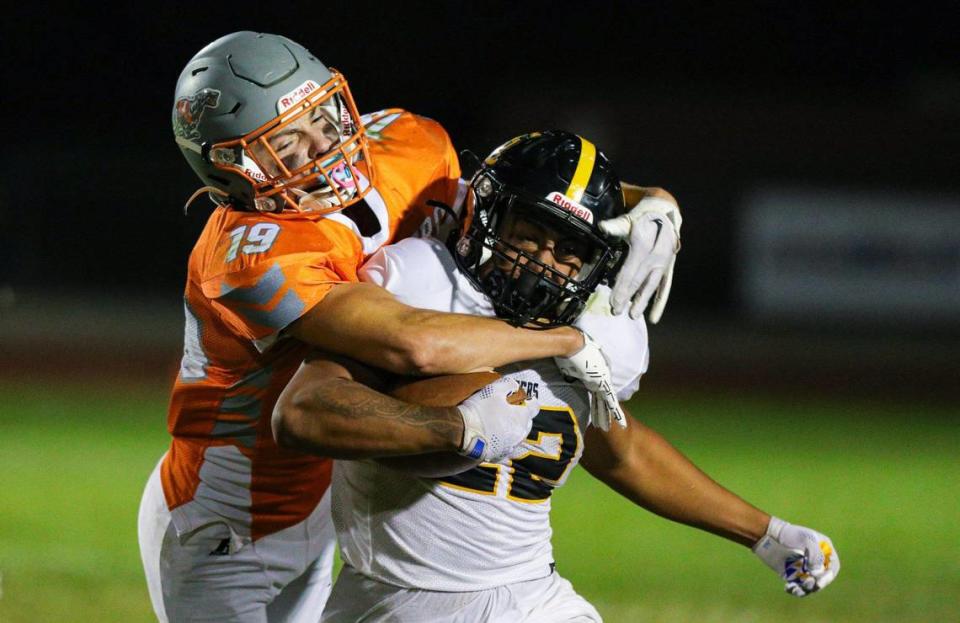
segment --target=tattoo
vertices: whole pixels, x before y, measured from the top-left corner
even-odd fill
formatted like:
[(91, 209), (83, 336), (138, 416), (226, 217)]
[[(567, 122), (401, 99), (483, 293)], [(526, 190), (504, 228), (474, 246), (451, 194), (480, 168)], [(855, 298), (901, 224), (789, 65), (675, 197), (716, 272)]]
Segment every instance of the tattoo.
[(309, 402), (311, 407), (324, 412), (337, 414), (345, 418), (356, 420), (372, 418), (402, 426), (415, 428), (430, 434), (434, 440), (440, 444), (451, 443), (459, 445), (463, 432), (462, 418), (455, 407), (428, 407), (406, 403), (349, 380), (337, 379), (325, 383), (309, 392)]

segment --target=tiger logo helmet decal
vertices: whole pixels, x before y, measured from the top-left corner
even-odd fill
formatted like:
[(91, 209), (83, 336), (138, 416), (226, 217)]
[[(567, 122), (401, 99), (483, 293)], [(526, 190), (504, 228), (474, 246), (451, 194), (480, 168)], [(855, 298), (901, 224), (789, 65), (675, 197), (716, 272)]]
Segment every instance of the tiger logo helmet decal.
[(174, 110), (173, 121), (174, 134), (178, 137), (196, 143), (201, 138), (198, 127), (206, 108), (215, 109), (219, 104), (221, 92), (215, 89), (204, 88), (194, 94), (194, 95), (177, 100)]

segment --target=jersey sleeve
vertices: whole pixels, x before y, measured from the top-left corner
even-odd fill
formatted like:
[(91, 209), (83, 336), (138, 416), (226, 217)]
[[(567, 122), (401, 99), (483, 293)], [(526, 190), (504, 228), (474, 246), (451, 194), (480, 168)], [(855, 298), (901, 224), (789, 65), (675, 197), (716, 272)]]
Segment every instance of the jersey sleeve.
[(465, 208), (466, 197), (469, 190), (469, 183), (465, 180), (459, 179), (456, 193), (452, 204), (444, 207), (435, 206), (432, 212), (425, 218), (416, 235), (422, 238), (434, 238), (440, 241), (447, 241), (453, 231), (459, 227), (461, 214)]
[(382, 248), (367, 260), (359, 272), (360, 280), (378, 285), (390, 292), (401, 302), (413, 307), (443, 311), (450, 311), (458, 285), (456, 263), (442, 245), (437, 240), (412, 237)]
[(403, 149), (395, 147), (389, 151), (379, 147), (373, 157), (375, 163), (382, 162), (384, 171), (390, 173), (389, 184), (404, 198), (401, 202), (403, 213), (395, 229), (393, 240), (404, 239), (418, 232), (422, 223), (432, 215), (435, 209), (432, 203), (438, 202), (451, 207), (455, 205), (460, 191), (460, 168), (457, 153), (451, 140), (445, 129), (434, 120), (404, 111), (395, 122), (383, 130), (381, 141), (386, 140), (390, 143), (403, 143)]
[(281, 331), (319, 303), (336, 284), (357, 281), (358, 250), (349, 237), (337, 234), (328, 235), (314, 222), (271, 221), (240, 225), (224, 233), (206, 260), (200, 283), (204, 295), (221, 318), (237, 335), (252, 341), (261, 350), (267, 348)]
[(440, 186), (438, 193), (449, 206), (455, 203), (460, 181), (461, 171), (457, 152), (446, 130), (438, 123), (430, 119), (421, 117), (422, 121), (426, 126), (437, 144), (437, 151), (439, 155), (437, 167), (434, 172), (434, 178)]
[(391, 280), (395, 278), (399, 273), (398, 267), (393, 252), (393, 244), (380, 249), (368, 259), (358, 272), (358, 276), (360, 281), (377, 285), (390, 291), (393, 284)]
[(452, 207), (456, 201), (461, 173), (457, 152), (448, 134), (441, 124), (429, 118), (411, 114), (411, 118), (415, 122), (416, 132), (411, 132), (411, 139), (416, 136), (421, 160), (435, 163), (428, 182), (425, 186), (424, 199), (429, 198), (441, 201)]
[(647, 371), (649, 360), (649, 348), (647, 330), (643, 319), (631, 319), (627, 313), (617, 316), (612, 315), (609, 304), (610, 290), (605, 286), (599, 286), (591, 299), (586, 310), (574, 324), (593, 338), (600, 346), (609, 364), (614, 388), (620, 401), (629, 400), (638, 389), (641, 376)]

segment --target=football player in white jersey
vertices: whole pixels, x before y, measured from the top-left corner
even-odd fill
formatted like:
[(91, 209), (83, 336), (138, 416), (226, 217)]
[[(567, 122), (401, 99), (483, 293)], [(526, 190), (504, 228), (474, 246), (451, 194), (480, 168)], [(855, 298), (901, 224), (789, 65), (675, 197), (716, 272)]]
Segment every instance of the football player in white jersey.
[[(324, 613), (323, 621), (600, 621), (599, 613), (554, 571), (550, 537), (550, 496), (582, 457), (585, 467), (595, 476), (636, 503), (658, 514), (720, 535), (750, 547), (786, 581), (786, 590), (800, 597), (828, 585), (840, 567), (830, 539), (811, 529), (790, 525), (751, 506), (707, 477), (657, 434), (637, 423), (610, 426), (591, 406), (590, 396), (579, 383), (569, 380), (551, 359), (500, 368), (502, 375), (517, 380), (541, 405), (529, 436), (508, 458), (438, 478), (417, 478), (373, 461), (338, 461), (334, 470), (332, 508), (344, 565)], [(381, 250), (364, 266), (362, 278), (381, 285), (407, 304), (436, 310), (499, 316), (519, 325), (552, 326), (574, 322), (599, 342), (610, 359), (614, 388), (622, 400), (629, 399), (648, 363), (645, 326), (605, 312), (611, 291), (602, 283), (614, 273), (625, 252), (595, 224), (623, 210), (623, 192), (606, 158), (584, 139), (561, 131), (521, 135), (494, 151), (472, 181), (461, 229), (447, 246), (434, 239), (409, 239)], [(296, 402), (301, 416), (327, 409), (327, 404), (310, 404), (310, 367), (303, 367), (278, 405), (279, 412)]]

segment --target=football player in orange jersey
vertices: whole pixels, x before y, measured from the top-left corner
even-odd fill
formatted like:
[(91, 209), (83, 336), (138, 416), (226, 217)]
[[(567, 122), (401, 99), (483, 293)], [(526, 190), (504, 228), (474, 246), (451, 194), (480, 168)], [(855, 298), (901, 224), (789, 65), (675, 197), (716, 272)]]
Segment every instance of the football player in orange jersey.
[[(154, 609), (162, 620), (296, 620), (317, 615), (329, 590), (332, 541), (327, 492), (331, 461), (279, 448), (271, 435), (270, 417), (275, 400), (312, 346), (399, 373), (430, 374), (463, 371), (539, 357), (577, 355), (589, 382), (588, 366), (605, 368), (600, 352), (572, 328), (536, 332), (512, 327), (496, 320), (418, 310), (401, 304), (379, 287), (357, 283), (357, 269), (378, 247), (413, 233), (436, 204), (455, 206), (465, 193), (454, 149), (440, 124), (395, 108), (360, 118), (343, 75), (326, 67), (302, 46), (280, 36), (243, 32), (225, 36), (204, 48), (187, 64), (177, 84), (172, 122), (177, 144), (205, 185), (191, 200), (205, 191), (218, 203), (190, 256), (184, 301), (186, 321), (184, 355), (167, 416), (173, 442), (148, 483), (138, 517), (141, 549)], [(435, 437), (412, 450), (410, 441), (441, 420), (443, 432), (465, 454), (489, 451), (489, 439), (507, 433), (505, 421), (486, 414), (498, 411), (468, 405), (439, 412), (410, 411), (391, 428), (367, 420), (365, 430), (395, 444), (385, 454), (435, 450)], [(632, 239), (638, 230), (666, 232), (631, 250), (635, 272), (648, 271), (647, 277), (626, 279), (643, 287), (663, 282), (664, 267), (646, 261), (665, 248), (672, 263), (679, 228), (656, 226), (642, 200), (612, 231)], [(617, 405), (608, 385), (603, 399)], [(640, 199), (656, 193), (638, 188)]]

